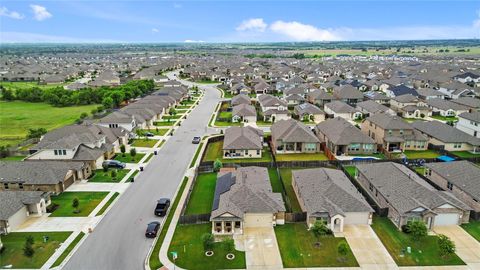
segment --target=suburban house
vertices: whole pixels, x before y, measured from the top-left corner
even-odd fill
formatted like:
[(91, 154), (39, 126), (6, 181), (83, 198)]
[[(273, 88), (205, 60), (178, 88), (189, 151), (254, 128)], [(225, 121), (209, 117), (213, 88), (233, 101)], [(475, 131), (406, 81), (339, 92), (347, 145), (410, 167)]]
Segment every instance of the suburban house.
[(137, 125), (134, 116), (120, 111), (115, 111), (100, 119), (99, 120), (96, 124), (100, 126), (108, 127), (113, 128), (122, 128), (128, 131), (128, 132), (132, 132), (136, 127)]
[(82, 162), (54, 161), (49, 161), (40, 160), (36, 161), (22, 161), (14, 162), (0, 161), (0, 191), (43, 191), (58, 194), (64, 191), (77, 180), (83, 179), (87, 179), (92, 173), (89, 167)]
[(432, 145), (436, 149), (440, 148), (449, 151), (468, 151), (474, 153), (480, 153), (480, 138), (474, 137), (451, 126), (438, 121), (417, 121), (413, 123), (412, 122), (412, 126), (421, 133), (428, 138), (428, 143)]
[(239, 169), (227, 170), (222, 169), (218, 174), (215, 189), (214, 198), (210, 220), (212, 223), (212, 233), (215, 235), (224, 235), (243, 234), (243, 228), (258, 227), (270, 228), (274, 226), (284, 224), (285, 218), (285, 208), (283, 199), (281, 193), (273, 193), (267, 168), (263, 167), (240, 167)]
[(250, 126), (242, 127), (234, 127), (229, 128), (225, 130), (223, 145), (223, 158), (262, 158), (263, 142), (263, 131)]
[(340, 117), (352, 122), (358, 119), (361, 119), (363, 115), (361, 111), (358, 109), (353, 107), (346, 103), (342, 101), (336, 101), (338, 100), (325, 104), (324, 109), (325, 113), (327, 114), (329, 118), (333, 118)]
[(364, 92), (363, 94), (367, 100), (372, 100), (380, 104), (387, 105), (391, 104), (390, 103), (390, 100), (391, 98), (380, 92), (376, 91), (366, 91), (368, 92)]
[(315, 131), (316, 135), (322, 144), (324, 143), (326, 148), (334, 155), (338, 156), (345, 155), (365, 154), (366, 155), (376, 153), (376, 145), (375, 141), (363, 133), (361, 131), (346, 120), (340, 117), (329, 119), (315, 126)]
[(427, 100), (431, 99), (436, 98), (444, 99), (445, 96), (446, 95), (441, 92), (437, 90), (430, 88), (419, 88), (421, 89), (417, 89), (418, 97), (423, 100)]
[(475, 74), (471, 72), (468, 72), (454, 76), (454, 79), (462, 83), (466, 83), (473, 82), (477, 83), (480, 82), (480, 76)]
[(293, 119), (281, 120), (274, 123), (271, 127), (272, 144), (275, 154), (301, 153), (315, 153), (320, 152), (320, 142), (311, 129), (304, 124)]
[(251, 105), (247, 104), (241, 104), (233, 107), (232, 112), (232, 122), (244, 122), (255, 123), (257, 120), (257, 114), (255, 109), (256, 108)]
[(39, 191), (0, 191), (0, 234), (6, 234), (14, 230), (26, 221), (29, 216), (41, 216), (46, 213), (46, 208), (51, 202), (49, 192)]
[(251, 104), (251, 101), (249, 96), (242, 94), (240, 94), (233, 97), (232, 96), (231, 102), (231, 106), (234, 106), (242, 104)]
[(318, 106), (321, 108), (323, 108), (326, 103), (330, 102), (336, 98), (332, 96), (332, 95), (322, 90), (317, 89), (312, 91), (307, 94), (307, 101)]
[(341, 170), (325, 168), (314, 168), (315, 169), (292, 170), (292, 187), (295, 193), (302, 211), (307, 213), (307, 226), (311, 227), (317, 220), (324, 221), (329, 228), (334, 232), (343, 232), (344, 225), (357, 224), (371, 225), (374, 210)]
[(432, 111), (432, 115), (438, 115), (446, 117), (453, 117), (460, 114), (464, 112), (468, 112), (469, 108), (463, 105), (458, 104), (448, 100), (440, 99), (431, 99), (426, 101), (428, 106)]
[(471, 87), (465, 84), (459, 82), (453, 81), (455, 82), (451, 82), (443, 84), (439, 87), (438, 91), (444, 94), (450, 98), (453, 99), (457, 99), (461, 97), (475, 97), (475, 94)]
[(364, 95), (357, 89), (351, 85), (347, 84), (334, 89), (333, 91), (333, 95), (336, 99), (344, 102), (352, 106), (354, 106), (358, 103), (364, 100)]
[(387, 114), (381, 113), (366, 118), (361, 124), (361, 129), (364, 134), (366, 134), (374, 140), (380, 148), (388, 152), (411, 150), (426, 150), (428, 145), (428, 138), (423, 135), (409, 124), (397, 116), (391, 116)]
[(480, 111), (480, 99), (476, 98), (468, 97), (461, 97), (457, 99), (452, 99), (451, 102), (459, 104), (467, 107), (468, 108), (470, 112)]
[(467, 205), (472, 208), (471, 217), (478, 220), (480, 216), (480, 167), (468, 161), (455, 161), (453, 162), (449, 162), (429, 163), (425, 164), (425, 171), (424, 175), (431, 181), (444, 190), (453, 194), (457, 198)]
[(456, 128), (470, 135), (475, 137), (480, 138), (480, 112), (464, 112), (457, 116), (459, 120), (456, 124)]
[(358, 102), (356, 108), (359, 109), (362, 114), (366, 116), (372, 115), (378, 113), (386, 113), (392, 115), (396, 115), (395, 111), (394, 111), (388, 107), (372, 100), (368, 100), (366, 101)]
[(302, 121), (312, 121), (316, 123), (318, 123), (325, 120), (325, 114), (321, 109), (314, 105), (310, 103), (304, 103), (294, 107), (294, 114), (297, 115), (299, 120)]
[(415, 95), (413, 96), (418, 96), (418, 95), (417, 91), (413, 88), (401, 84), (396, 86), (390, 87), (386, 90), (385, 89), (385, 94), (389, 97), (393, 98), (394, 97), (403, 95), (408, 94)]
[(432, 229), (434, 226), (457, 225), (464, 223), (468, 223), (471, 208), (462, 202), (450, 193), (437, 190), (404, 165), (392, 162), (387, 162), (383, 163), (377, 163), (357, 165), (356, 180), (380, 209), (388, 209), (388, 218), (397, 226), (399, 230), (411, 220), (419, 220), (424, 221), (428, 229)]
[(259, 95), (258, 99), (263, 118), (263, 121), (268, 122), (275, 122), (279, 120), (285, 120), (290, 118), (288, 108), (288, 106), (286, 102), (274, 96), (270, 95)]

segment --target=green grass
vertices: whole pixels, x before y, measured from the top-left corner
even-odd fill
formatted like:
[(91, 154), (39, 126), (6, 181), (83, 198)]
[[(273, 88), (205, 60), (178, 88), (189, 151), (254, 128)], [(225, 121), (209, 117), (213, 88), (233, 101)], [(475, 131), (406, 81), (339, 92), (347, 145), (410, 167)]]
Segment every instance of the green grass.
[[(437, 242), (439, 237), (435, 236), (427, 236), (416, 242), (411, 236), (400, 231), (397, 228), (388, 218), (374, 216), (372, 227), (398, 266), (429, 266), (452, 265), (464, 265), (465, 263), (455, 254), (445, 259), (441, 257)], [(405, 256), (401, 257), (401, 250), (406, 249), (409, 245), (413, 251), (409, 254), (405, 252)]]
[(185, 212), (186, 215), (210, 213), (212, 207), (214, 196), (217, 177), (217, 173), (203, 173), (198, 175), (198, 176), (189, 199)]
[(202, 149), (202, 147), (204, 143), (202, 142), (201, 142), (198, 147), (193, 158), (189, 167), (190, 168), (194, 166), (197, 160)]
[(48, 89), (66, 85), (66, 83), (45, 84), (38, 84), (38, 82), (0, 82), (0, 85), (7, 89), (14, 91), (18, 89), (30, 89), (34, 87), (37, 87), (41, 89)]
[(196, 83), (205, 84), (217, 84), (221, 83), (218, 81), (214, 81), (207, 79), (203, 80), (199, 80), (195, 81)]
[(150, 132), (154, 134), (155, 135), (159, 136), (163, 136), (170, 130), (167, 128), (163, 128), (161, 129), (146, 129), (141, 131), (144, 132)]
[(414, 169), (418, 174), (423, 176), (424, 174), (425, 176), (425, 167), (415, 167)]
[[(417, 151), (411, 150), (405, 150), (404, 153), (408, 159), (413, 159), (432, 158), (436, 158), (440, 156), (441, 155), (439, 152), (432, 150), (421, 150)], [(397, 154), (394, 154), (394, 157), (399, 158), (400, 158), (401, 154), (401, 153)]]
[(172, 220), (175, 210), (178, 205), (185, 188), (188, 181), (188, 177), (184, 177), (180, 187), (176, 196), (173, 201), (166, 219), (161, 229), (161, 231), (156, 242), (153, 250), (149, 259), (149, 265), (152, 270), (158, 269), (163, 266), (159, 259), (159, 252), (167, 232)]
[(241, 126), (242, 123), (238, 122), (229, 122), (219, 121), (215, 120), (214, 125), (217, 126), (223, 127), (230, 126)]
[(131, 146), (136, 147), (146, 147), (150, 148), (154, 147), (154, 146), (158, 141), (159, 140), (151, 139), (133, 139)]
[(122, 156), (124, 155), (120, 153), (116, 154), (115, 158), (113, 159), (126, 163), (137, 163), (146, 155), (143, 153), (138, 153), (138, 151), (134, 157), (133, 157), (129, 154), (131, 153), (125, 153), (125, 156)]
[(201, 239), (203, 234), (207, 233), (211, 233), (211, 226), (210, 222), (205, 224), (193, 225), (178, 225), (176, 228), (175, 233), (169, 247), (169, 258), (172, 260), (170, 252), (175, 251), (179, 254), (175, 264), (185, 269), (195, 270), (196, 269), (246, 269), (245, 256), (245, 252), (241, 252), (236, 250), (232, 253), (235, 255), (235, 259), (231, 260), (226, 259), (226, 254), (229, 253), (225, 251), (220, 242), (216, 242), (213, 247), (214, 255), (210, 257), (205, 256), (204, 252), (203, 244)]
[(179, 119), (184, 115), (175, 114), (177, 115), (166, 115), (162, 117), (162, 120), (166, 121), (170, 119), (170, 120), (174, 120)]
[(60, 265), (65, 259), (72, 251), (75, 247), (85, 235), (85, 233), (84, 232), (80, 232), (76, 237), (69, 245), (64, 251), (57, 259), (54, 263), (50, 268), (56, 267)]
[(50, 130), (62, 127), (66, 125), (73, 124), (79, 117), (81, 113), (85, 112), (89, 114), (97, 105), (76, 106), (68, 107), (54, 107), (45, 103), (33, 103), (18, 101), (14, 101), (10, 102), (0, 101), (0, 106), (1, 110), (0, 117), (0, 146), (7, 145), (14, 145), (24, 140), (29, 128), (45, 128), (50, 131)]
[(154, 154), (152, 153), (148, 155), (148, 156), (144, 161), (144, 163), (147, 163), (153, 158)]
[(321, 153), (296, 153), (294, 154), (276, 154), (275, 156), (277, 161), (323, 161), (328, 160), (327, 156), (325, 154)]
[(275, 232), (284, 267), (288, 268), (321, 267), (354, 267), (358, 266), (356, 259), (350, 249), (345, 258), (345, 260), (339, 260), (340, 255), (338, 253), (338, 245), (341, 241), (348, 244), (344, 237), (324, 236), (319, 239), (321, 246), (317, 248), (313, 245), (317, 242), (317, 239), (311, 231), (308, 231), (305, 223), (289, 223), (291, 224), (280, 225), (275, 227)]
[(282, 178), (283, 183), (285, 187), (288, 199), (290, 201), (291, 209), (292, 212), (302, 212), (294, 191), (292, 185), (292, 170), (298, 169), (302, 169), (300, 168), (281, 168), (280, 170), (280, 174)]
[(352, 178), (355, 178), (356, 171), (356, 167), (354, 166), (344, 166), (344, 168), (347, 172)]
[(461, 227), (466, 231), (473, 237), (478, 241), (480, 242), (480, 221), (476, 221), (470, 220), (470, 222), (465, 224), (462, 224)]
[(118, 191), (117, 193), (116, 191), (99, 211), (96, 215), (97, 216), (98, 216), (102, 215), (113, 202), (119, 195)]
[(177, 105), (176, 109), (189, 109), (193, 106), (190, 105)]
[(444, 121), (456, 121), (454, 122), (458, 121), (458, 117), (455, 116), (451, 117), (447, 117), (439, 115), (432, 115), (431, 118)]
[[(52, 196), (51, 199), (52, 203), (58, 204), (60, 206), (52, 213), (51, 213), (50, 217), (85, 217), (89, 215), (102, 200), (106, 197), (109, 192), (64, 192), (57, 196)], [(72, 206), (72, 202), (74, 198), (78, 198), (79, 202), (79, 208), (78, 206), (79, 213), (74, 213), (74, 209)]]
[(23, 160), (26, 156), (7, 156), (9, 157), (0, 158), (0, 161), (19, 161)]
[(456, 156), (461, 158), (465, 158), (480, 157), (480, 153), (477, 153), (475, 154), (468, 151), (451, 151), (453, 152), (449, 152)]
[(371, 154), (360, 154), (350, 155), (348, 156), (359, 157), (374, 157), (380, 159), (386, 159), (386, 158), (385, 154), (381, 153), (373, 153)]
[(207, 147), (205, 155), (203, 161), (214, 161), (219, 158), (222, 163), (231, 163), (252, 162), (269, 162), (273, 160), (271, 153), (268, 148), (264, 148), (262, 152), (262, 158), (223, 158), (223, 141), (219, 141), (217, 142), (209, 143)]
[(221, 118), (226, 118), (231, 119), (232, 117), (232, 112), (222, 111), (223, 112), (219, 112), (218, 117)]
[(130, 170), (128, 169), (116, 169), (117, 173), (117, 175), (115, 179), (114, 180), (111, 176), (111, 172), (115, 169), (109, 168), (107, 172), (104, 172), (103, 169), (99, 169), (94, 171), (95, 174), (87, 181), (92, 182), (101, 182), (116, 183), (121, 181)]
[[(15, 268), (31, 269), (33, 268), (37, 269), (41, 268), (60, 246), (70, 235), (73, 232), (13, 232), (6, 235), (2, 235), (1, 238), (5, 249), (0, 255), (0, 266), (11, 265)], [(31, 259), (23, 255), (23, 248), (25, 244), (25, 240), (27, 236), (32, 236), (34, 239), (33, 249), (36, 251)], [(43, 236), (48, 236), (49, 240), (45, 243), (43, 241)]]
[(131, 174), (130, 176), (126, 182), (131, 182), (131, 180), (135, 178), (135, 177), (139, 172), (139, 170), (135, 170), (133, 174), (132, 172), (132, 176)]
[(283, 191), (283, 187), (279, 177), (275, 168), (268, 168), (268, 172), (272, 189), (273, 192), (282, 193)]
[(154, 121), (154, 126), (172, 126), (174, 125), (176, 121), (169, 121), (171, 122), (163, 121), (156, 121), (155, 123)]

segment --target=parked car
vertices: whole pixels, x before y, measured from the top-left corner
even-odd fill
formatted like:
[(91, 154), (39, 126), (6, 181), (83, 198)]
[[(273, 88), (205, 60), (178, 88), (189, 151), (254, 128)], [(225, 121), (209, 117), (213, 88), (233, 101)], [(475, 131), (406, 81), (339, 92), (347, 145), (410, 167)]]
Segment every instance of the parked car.
[(165, 216), (167, 212), (168, 208), (170, 204), (170, 199), (166, 198), (161, 198), (161, 199), (157, 201), (157, 204), (155, 209), (154, 214), (158, 216)]
[(197, 136), (195, 136), (192, 141), (193, 144), (199, 144), (201, 140), (201, 137)]
[(147, 137), (153, 137), (156, 135), (154, 133), (150, 132), (146, 132), (143, 134)]
[(148, 238), (154, 238), (156, 237), (160, 227), (160, 222), (156, 221), (155, 221), (148, 223), (145, 235)]
[(102, 167), (108, 167), (124, 169), (126, 166), (126, 164), (122, 162), (115, 160), (106, 160), (102, 163)]

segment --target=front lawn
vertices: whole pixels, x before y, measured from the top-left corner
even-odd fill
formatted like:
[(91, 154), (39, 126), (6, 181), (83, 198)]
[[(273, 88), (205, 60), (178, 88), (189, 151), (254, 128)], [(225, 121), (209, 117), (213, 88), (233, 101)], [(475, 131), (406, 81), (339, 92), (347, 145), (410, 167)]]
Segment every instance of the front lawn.
[(192, 270), (199, 269), (246, 269), (245, 256), (245, 252), (241, 252), (236, 250), (232, 253), (236, 256), (232, 261), (225, 258), (227, 253), (220, 242), (215, 243), (213, 249), (214, 255), (210, 257), (205, 256), (202, 239), (202, 235), (206, 233), (211, 233), (211, 226), (210, 222), (205, 224), (193, 225), (177, 225), (174, 235), (168, 250), (169, 257), (173, 262), (171, 252), (177, 252), (178, 256), (176, 263), (179, 267)]
[[(6, 235), (2, 235), (1, 238), (4, 248), (3, 252), (0, 253), (0, 267), (8, 265), (12, 265), (12, 268), (35, 269), (41, 268), (60, 246), (70, 235), (73, 232), (13, 232)], [(23, 250), (27, 236), (32, 236), (34, 240), (33, 248), (35, 252), (32, 258), (25, 257)], [(48, 241), (44, 243), (44, 236), (48, 237)]]
[(159, 136), (163, 136), (167, 133), (169, 129), (168, 128), (164, 128), (160, 129), (159, 128), (155, 129), (148, 129), (140, 130), (143, 132), (141, 133), (146, 132), (150, 132), (154, 134), (155, 135)]
[(84, 232), (80, 232), (76, 237), (69, 245), (64, 251), (57, 259), (51, 267), (51, 268), (59, 266), (72, 251), (75, 247), (85, 235), (85, 233)]
[[(392, 257), (399, 266), (429, 266), (452, 265), (463, 265), (465, 264), (456, 254), (444, 259), (440, 254), (437, 241), (438, 241), (438, 237), (429, 235), (424, 237), (419, 241), (414, 241), (410, 235), (402, 232), (387, 218), (374, 216), (372, 227), (375, 232)], [(412, 251), (410, 254), (404, 251), (402, 256), (402, 250), (407, 250), (407, 247), (411, 247)]]
[(200, 214), (210, 213), (212, 208), (215, 190), (217, 175), (216, 173), (203, 173), (198, 175), (185, 211), (185, 215)]
[(184, 115), (175, 114), (177, 115), (166, 115), (162, 117), (162, 120), (166, 121), (171, 120), (175, 120), (179, 119)]
[[(85, 217), (89, 215), (97, 206), (108, 194), (110, 192), (64, 192), (59, 195), (51, 197), (52, 204), (58, 205), (58, 208), (54, 210), (49, 217)], [(79, 201), (78, 213), (75, 213), (75, 209), (73, 208), (72, 203), (74, 198), (77, 198)]]
[(225, 127), (228, 126), (241, 126), (242, 123), (238, 122), (229, 122), (219, 121), (215, 120), (214, 125), (217, 126)]
[(226, 118), (231, 119), (232, 117), (232, 112), (222, 111), (220, 113), (219, 111), (218, 117), (221, 118)]
[[(107, 172), (106, 171), (105, 173), (103, 169), (95, 170), (94, 175), (87, 181), (91, 182), (101, 182), (116, 183), (121, 181), (126, 175), (131, 170), (127, 169), (117, 169), (109, 168)], [(116, 178), (112, 178), (111, 174), (115, 169), (117, 173)]]
[(171, 122), (165, 121), (157, 121), (153, 123), (155, 127), (156, 126), (172, 126), (174, 125), (176, 121), (169, 121)]
[(292, 213), (293, 212), (302, 212), (295, 193), (292, 186), (292, 170), (298, 169), (302, 169), (300, 168), (280, 168), (280, 172), (281, 178), (285, 187), (287, 196), (290, 203)]
[(284, 268), (329, 267), (357, 267), (358, 265), (355, 257), (349, 248), (347, 253), (344, 258), (338, 252), (338, 247), (339, 243), (343, 242), (348, 244), (345, 238), (341, 237), (328, 236), (320, 237), (319, 241), (322, 245), (319, 247), (314, 247), (317, 240), (312, 231), (308, 231), (305, 223), (289, 223), (291, 224), (280, 225), (275, 227), (275, 232), (282, 259)]
[(125, 163), (137, 163), (146, 155), (143, 153), (135, 153), (137, 154), (133, 157), (129, 154), (131, 153), (125, 153), (125, 155), (124, 155), (120, 153), (118, 155), (117, 153), (114, 159)]
[(175, 108), (178, 109), (190, 109), (191, 107), (191, 105), (179, 105)]
[(454, 152), (450, 152), (454, 155), (461, 158), (467, 158), (480, 157), (480, 153), (475, 153), (475, 154), (468, 151), (452, 151)]
[(268, 148), (264, 148), (262, 152), (262, 158), (223, 158), (223, 141), (219, 141), (217, 142), (209, 143), (207, 147), (205, 155), (203, 161), (214, 161), (219, 158), (222, 163), (226, 163), (257, 162), (271, 162), (273, 159), (270, 151)]
[(276, 159), (276, 161), (323, 161), (328, 160), (327, 156), (323, 153), (296, 153), (294, 154), (277, 154), (275, 155)]
[(461, 227), (466, 231), (473, 237), (478, 241), (480, 242), (480, 221), (476, 221), (470, 220), (470, 222), (466, 224), (462, 224)]
[(146, 147), (150, 148), (154, 147), (154, 146), (158, 141), (159, 140), (151, 139), (133, 139), (131, 146), (136, 147)]

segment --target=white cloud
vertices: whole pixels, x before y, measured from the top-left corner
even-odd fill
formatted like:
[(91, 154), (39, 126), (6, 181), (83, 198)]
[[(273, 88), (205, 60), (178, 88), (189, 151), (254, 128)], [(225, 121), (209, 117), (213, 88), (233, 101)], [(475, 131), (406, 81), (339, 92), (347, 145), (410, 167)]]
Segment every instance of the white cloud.
[(186, 43), (203, 43), (206, 41), (200, 40), (194, 40), (188, 39), (183, 41)]
[(292, 40), (297, 41), (328, 41), (337, 40), (341, 39), (331, 30), (323, 29), (318, 28), (314, 26), (294, 21), (290, 22), (285, 22), (280, 20), (271, 24), (270, 29), (274, 32), (285, 36)]
[(160, 31), (156, 28), (152, 28), (151, 30), (153, 33), (157, 33)]
[(262, 18), (253, 18), (246, 20), (242, 21), (242, 23), (236, 27), (236, 30), (239, 31), (254, 31), (263, 32), (266, 30), (267, 26), (267, 25)]
[(43, 6), (37, 5), (33, 5), (34, 4), (30, 5), (30, 9), (31, 8), (34, 15), (34, 18), (39, 21), (43, 21), (44, 20), (52, 17), (52, 14)]
[(0, 7), (0, 16), (4, 16), (7, 17), (14, 19), (23, 19), (25, 17), (24, 15), (19, 13), (15, 11), (10, 11), (5, 7)]

